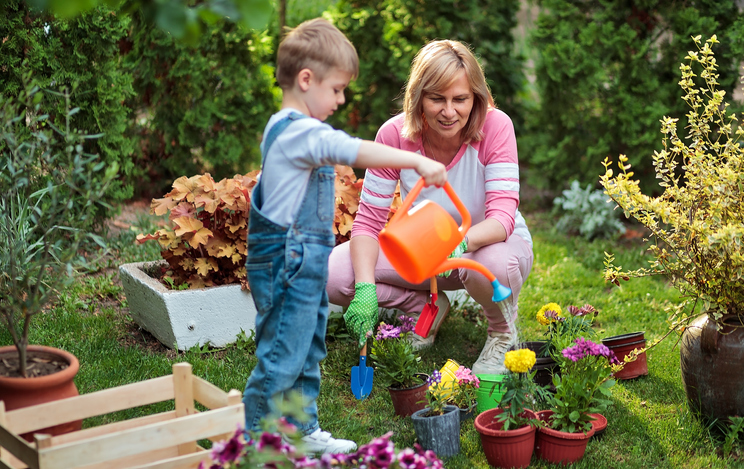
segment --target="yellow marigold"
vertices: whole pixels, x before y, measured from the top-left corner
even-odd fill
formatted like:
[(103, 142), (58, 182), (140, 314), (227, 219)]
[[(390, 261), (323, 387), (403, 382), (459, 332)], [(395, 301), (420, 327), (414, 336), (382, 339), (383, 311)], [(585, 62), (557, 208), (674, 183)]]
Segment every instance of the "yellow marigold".
[(533, 367), (536, 362), (536, 355), (534, 351), (527, 349), (518, 349), (520, 350), (511, 351), (506, 353), (504, 363), (507, 369), (515, 373), (526, 373)]
[(556, 303), (548, 303), (541, 308), (536, 315), (538, 322), (543, 325), (549, 325), (553, 320), (545, 317), (545, 312), (550, 310), (554, 311), (558, 316), (562, 316), (562, 311), (560, 306)]

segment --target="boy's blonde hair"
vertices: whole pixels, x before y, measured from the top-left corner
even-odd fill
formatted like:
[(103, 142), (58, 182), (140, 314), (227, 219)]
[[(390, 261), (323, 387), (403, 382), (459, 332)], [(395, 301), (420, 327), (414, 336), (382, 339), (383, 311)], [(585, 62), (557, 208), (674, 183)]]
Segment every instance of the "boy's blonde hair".
[(328, 21), (322, 18), (316, 18), (302, 23), (294, 29), (290, 29), (281, 42), (277, 54), (277, 63), (276, 76), (279, 86), (284, 90), (291, 89), (298, 74), (303, 69), (308, 68), (322, 81), (331, 69), (336, 68), (350, 73), (353, 80), (358, 76), (359, 62), (356, 50), (344, 34)]
[(425, 124), (423, 113), (423, 99), (427, 93), (441, 93), (454, 82), (461, 70), (465, 70), (474, 98), (474, 105), (467, 123), (462, 132), (463, 142), (478, 141), (482, 140), (482, 128), (489, 108), (496, 108), (480, 64), (467, 46), (459, 41), (445, 40), (436, 40), (428, 43), (418, 52), (413, 60), (404, 98), (404, 109), (405, 117), (402, 136), (414, 141), (421, 137)]

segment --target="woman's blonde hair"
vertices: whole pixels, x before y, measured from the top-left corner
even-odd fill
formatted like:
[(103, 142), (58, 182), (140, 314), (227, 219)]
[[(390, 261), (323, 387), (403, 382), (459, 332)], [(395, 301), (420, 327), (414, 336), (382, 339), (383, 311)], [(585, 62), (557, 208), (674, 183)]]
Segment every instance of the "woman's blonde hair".
[(482, 129), (489, 107), (496, 107), (480, 65), (468, 46), (458, 41), (448, 40), (436, 40), (428, 43), (417, 53), (412, 63), (411, 70), (406, 88), (403, 109), (405, 117), (402, 135), (410, 140), (415, 141), (421, 136), (426, 124), (423, 114), (423, 99), (427, 93), (441, 93), (453, 83), (461, 71), (465, 70), (474, 98), (473, 108), (467, 123), (462, 132), (463, 142), (479, 141), (483, 138)]
[(331, 69), (336, 68), (350, 73), (353, 80), (358, 76), (359, 62), (356, 50), (346, 36), (332, 24), (323, 18), (316, 18), (302, 23), (295, 28), (289, 30), (281, 42), (277, 54), (277, 61), (276, 78), (279, 85), (283, 90), (291, 89), (298, 74), (303, 69), (308, 68), (322, 81)]

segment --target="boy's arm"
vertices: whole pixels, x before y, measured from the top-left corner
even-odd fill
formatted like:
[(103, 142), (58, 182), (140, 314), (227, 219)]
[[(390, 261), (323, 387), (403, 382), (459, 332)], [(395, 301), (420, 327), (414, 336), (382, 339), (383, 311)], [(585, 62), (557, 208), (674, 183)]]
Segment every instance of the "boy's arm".
[(361, 141), (354, 166), (362, 168), (413, 168), (424, 180), (426, 186), (435, 185), (440, 188), (446, 181), (447, 179), (446, 167), (440, 163), (418, 154), (370, 141)]

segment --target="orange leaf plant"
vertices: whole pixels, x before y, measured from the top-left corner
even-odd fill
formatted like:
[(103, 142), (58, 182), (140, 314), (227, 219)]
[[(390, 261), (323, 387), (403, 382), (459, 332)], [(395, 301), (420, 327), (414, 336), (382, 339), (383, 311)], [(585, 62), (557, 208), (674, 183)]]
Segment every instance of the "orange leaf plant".
[(257, 170), (244, 175), (239, 175), (216, 182), (209, 173), (190, 177), (180, 177), (172, 185), (173, 189), (162, 198), (152, 200), (151, 213), (159, 216), (169, 213), (170, 225), (151, 234), (137, 236), (137, 243), (143, 243), (150, 240), (157, 240), (161, 247), (161, 255), (169, 264), (165, 276), (172, 277), (174, 285), (188, 284), (189, 288), (200, 288), (208, 286), (241, 283), (244, 288), (248, 288), (245, 271), (247, 223), (250, 206), (250, 193), (256, 182)]
[[(171, 277), (173, 285), (178, 286), (185, 284), (192, 288), (239, 283), (247, 290), (248, 286), (245, 268), (247, 249), (247, 225), (250, 208), (251, 192), (257, 181), (258, 171), (215, 182), (209, 173), (189, 177), (179, 177), (172, 185), (173, 189), (162, 198), (152, 200), (150, 213), (160, 216), (168, 214), (170, 222), (168, 226), (150, 234), (137, 235), (138, 244), (157, 239), (161, 247), (161, 255), (169, 264), (162, 276)], [(335, 214), (333, 230), (337, 245), (349, 240), (352, 226), (358, 209), (363, 179), (358, 179), (350, 167), (337, 164), (335, 184)], [(397, 190), (391, 215), (400, 204), (400, 194)]]

